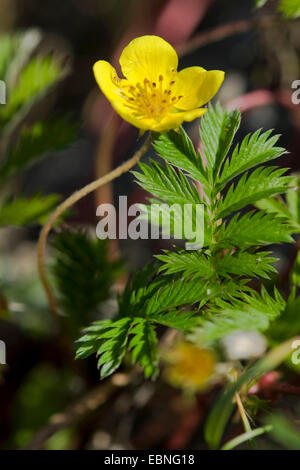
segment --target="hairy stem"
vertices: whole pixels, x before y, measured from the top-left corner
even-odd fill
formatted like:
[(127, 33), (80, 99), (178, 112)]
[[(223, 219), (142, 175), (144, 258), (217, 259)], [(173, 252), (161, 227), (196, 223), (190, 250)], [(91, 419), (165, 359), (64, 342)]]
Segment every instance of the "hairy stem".
[(235, 396), (235, 401), (237, 405), (243, 424), (246, 433), (251, 431), (251, 427), (245, 410), (240, 396), (236, 391)]
[(47, 296), (49, 307), (55, 318), (59, 321), (59, 318), (56, 299), (50, 284), (47, 274), (45, 262), (45, 251), (47, 243), (47, 237), (57, 219), (63, 214), (63, 212), (87, 195), (95, 190), (118, 177), (122, 174), (128, 171), (136, 164), (149, 148), (151, 144), (152, 137), (150, 133), (141, 148), (128, 160), (107, 174), (92, 182), (75, 192), (59, 205), (51, 215), (43, 227), (40, 234), (37, 246), (37, 258), (39, 275)]

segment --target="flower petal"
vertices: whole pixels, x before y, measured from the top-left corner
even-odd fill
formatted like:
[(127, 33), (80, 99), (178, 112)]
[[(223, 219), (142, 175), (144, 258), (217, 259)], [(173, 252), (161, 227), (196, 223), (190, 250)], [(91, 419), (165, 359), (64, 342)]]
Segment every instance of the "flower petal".
[(122, 80), (118, 78), (115, 68), (108, 62), (103, 60), (100, 60), (95, 63), (93, 67), (94, 74), (97, 82), (101, 90), (109, 101), (118, 100), (118, 99), (122, 100), (121, 93), (121, 87), (117, 84), (122, 82)]
[(167, 131), (171, 129), (177, 128), (185, 121), (191, 121), (202, 116), (202, 115), (206, 113), (207, 109), (205, 108), (198, 108), (193, 110), (171, 113), (167, 114), (165, 118), (160, 121), (161, 122), (154, 124), (153, 122), (153, 126), (151, 129), (157, 132), (163, 132)]
[(141, 120), (140, 118), (135, 116), (133, 112), (128, 106), (128, 104), (122, 95), (122, 85), (126, 80), (119, 79), (113, 66), (106, 61), (100, 60), (94, 64), (93, 70), (97, 82), (101, 90), (110, 102), (115, 111), (125, 120), (129, 122), (136, 127), (145, 130), (149, 129), (150, 124), (148, 119)]
[(139, 82), (143, 83), (144, 79), (148, 79), (151, 82), (157, 82), (159, 75), (165, 76), (174, 74), (176, 72), (178, 64), (178, 57), (176, 52), (170, 44), (158, 36), (150, 35), (145, 35), (137, 38), (131, 41), (124, 49), (120, 57), (120, 63), (123, 75), (134, 85)]
[(208, 102), (218, 91), (224, 79), (224, 72), (216, 70), (214, 71), (207, 71), (201, 67), (188, 67), (177, 73), (174, 86), (174, 94), (178, 95), (182, 97), (176, 106), (178, 109), (187, 110), (197, 108)]

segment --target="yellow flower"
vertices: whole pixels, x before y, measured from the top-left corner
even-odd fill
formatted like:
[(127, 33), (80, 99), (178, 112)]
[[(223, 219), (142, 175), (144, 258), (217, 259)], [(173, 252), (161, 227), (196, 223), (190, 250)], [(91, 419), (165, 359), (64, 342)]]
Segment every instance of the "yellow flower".
[(208, 385), (209, 381), (215, 372), (215, 358), (212, 352), (208, 350), (200, 348), (188, 342), (181, 341), (174, 345), (168, 352), (165, 357), (165, 361), (167, 362), (166, 373), (165, 372), (166, 378), (172, 385), (197, 391), (203, 389)]
[(94, 74), (100, 88), (118, 114), (125, 120), (142, 130), (152, 130), (158, 132), (163, 132), (180, 126), (183, 121), (190, 121), (203, 115), (207, 109), (200, 108), (215, 95), (223, 82), (224, 76), (224, 71), (209, 71), (197, 66), (184, 69), (178, 72), (178, 56), (172, 46), (160, 37), (148, 35), (139, 37), (131, 41), (124, 49), (119, 60), (124, 78), (119, 78), (115, 70), (107, 61), (101, 60), (94, 64)]

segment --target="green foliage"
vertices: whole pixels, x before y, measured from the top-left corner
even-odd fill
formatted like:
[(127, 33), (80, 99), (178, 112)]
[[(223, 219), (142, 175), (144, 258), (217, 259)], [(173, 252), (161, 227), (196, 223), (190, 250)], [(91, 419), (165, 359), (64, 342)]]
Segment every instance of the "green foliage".
[(256, 207), (267, 212), (272, 215), (270, 217), (278, 216), (285, 219), (292, 228), (295, 233), (300, 233), (300, 194), (299, 189), (300, 177), (293, 174), (290, 186), (287, 191), (284, 199), (280, 196), (270, 197), (256, 202)]
[(279, 6), (279, 10), (287, 19), (300, 17), (300, 5), (299, 0), (280, 0)]
[(173, 274), (181, 272), (184, 278), (191, 278), (189, 277), (199, 278), (210, 277), (213, 271), (213, 267), (210, 258), (204, 254), (200, 253), (197, 251), (188, 252), (184, 250), (177, 251), (165, 251), (165, 254), (156, 256), (159, 260), (163, 262), (158, 271), (163, 271), (167, 274)]
[[(85, 335), (78, 340), (81, 345), (77, 351), (77, 358), (83, 358), (95, 352), (99, 358), (98, 362), (101, 378), (104, 378), (110, 375), (120, 366), (128, 347), (131, 351), (131, 356), (133, 361), (138, 363), (144, 368), (144, 372), (146, 377), (156, 376), (158, 371), (157, 366), (157, 351), (156, 347), (157, 341), (156, 335), (153, 327), (150, 322), (143, 318), (138, 318), (125, 317), (115, 321), (106, 320), (95, 322), (89, 327), (84, 330)], [(128, 346), (129, 338), (130, 342)]]
[[(2, 36), (0, 44), (0, 78), (5, 80), (7, 87), (7, 104), (0, 107), (1, 143), (0, 183), (7, 184), (4, 201), (0, 210), (0, 226), (11, 225), (19, 226), (34, 223), (44, 223), (50, 212), (57, 204), (59, 199), (57, 195), (43, 196), (37, 195), (26, 198), (22, 197), (9, 197), (10, 183), (10, 178), (34, 164), (37, 160), (48, 152), (53, 152), (64, 148), (75, 139), (75, 126), (64, 119), (49, 121), (34, 122), (34, 116), (30, 114), (33, 106), (41, 102), (50, 89), (53, 89), (66, 74), (67, 68), (60, 63), (54, 54), (46, 56), (39, 56), (35, 54), (35, 50), (41, 39), (41, 35), (36, 29), (20, 34), (11, 34)], [(26, 123), (29, 114), (30, 122)]]
[[(272, 136), (270, 131), (264, 132), (258, 131), (242, 140), (241, 144), (235, 146), (230, 157), (230, 149), (240, 122), (240, 112), (228, 112), (218, 106), (210, 106), (201, 124), (201, 153), (196, 153), (190, 140), (182, 128), (178, 132), (172, 131), (154, 136), (154, 147), (166, 165), (151, 160), (146, 164), (140, 164), (140, 172), (134, 172), (138, 184), (158, 199), (150, 199), (152, 206), (146, 206), (145, 213), (153, 215), (153, 204), (157, 205), (154, 221), (163, 231), (168, 210), (178, 205), (172, 216), (171, 233), (182, 223), (181, 211), (188, 204), (194, 208), (201, 204), (205, 206), (204, 227), (204, 245), (202, 250), (173, 249), (156, 256), (160, 263), (157, 269), (151, 266), (128, 282), (124, 292), (119, 299), (119, 311), (110, 324), (100, 323), (101, 330), (92, 337), (84, 335), (77, 357), (82, 357), (98, 351), (97, 342), (101, 340), (100, 358), (101, 374), (106, 376), (118, 367), (127, 350), (134, 348), (133, 356), (144, 368), (146, 376), (155, 376), (157, 365), (157, 342), (153, 328), (158, 324), (180, 330), (197, 344), (215, 344), (225, 336), (237, 330), (245, 330), (267, 332), (284, 310), (286, 304), (276, 289), (273, 297), (263, 287), (260, 294), (248, 287), (249, 280), (255, 278), (267, 280), (277, 272), (273, 264), (276, 260), (264, 246), (271, 244), (292, 241), (293, 224), (285, 213), (275, 214), (265, 210), (244, 210), (250, 205), (262, 198), (270, 198), (295, 186), (295, 179), (284, 175), (287, 170), (263, 165), (285, 153), (284, 149), (276, 146), (278, 136)], [(203, 196), (201, 196), (195, 181), (201, 185)], [(102, 368), (108, 363), (107, 370)]]
[(72, 124), (64, 117), (53, 122), (37, 122), (31, 127), (24, 127), (20, 135), (19, 143), (9, 149), (7, 157), (0, 167), (0, 181), (4, 181), (32, 165), (43, 156), (52, 152), (62, 150), (75, 140), (76, 133), (75, 132), (76, 126)]
[(215, 307), (210, 311), (208, 308), (206, 318), (200, 318), (199, 321), (200, 328), (194, 330), (190, 337), (194, 341), (207, 345), (219, 340), (236, 330), (247, 331), (259, 331), (263, 332), (267, 330), (272, 322), (279, 316), (284, 309), (285, 303), (279, 293), (275, 290), (275, 300), (263, 289), (261, 295), (255, 292), (241, 295), (239, 299), (235, 299), (231, 302), (225, 302), (220, 299)]
[(226, 161), (218, 184), (216, 189), (221, 190), (231, 180), (245, 171), (255, 166), (277, 158), (286, 152), (282, 147), (274, 147), (280, 136), (276, 135), (269, 138), (271, 132), (270, 130), (264, 133), (259, 130), (254, 133), (255, 134), (245, 136), (241, 144), (235, 147), (230, 160)]
[(121, 271), (121, 266), (120, 262), (110, 261), (108, 257), (108, 246), (104, 241), (92, 238), (85, 233), (81, 232), (61, 232), (56, 235), (53, 241), (53, 245), (55, 258), (53, 269), (54, 278), (59, 292), (60, 300), (62, 306), (70, 321), (74, 326), (76, 335), (78, 332), (78, 328), (84, 325), (88, 318), (88, 315), (94, 312), (98, 308), (100, 303), (110, 298), (110, 290), (113, 283)]
[(235, 214), (227, 225), (222, 224), (218, 233), (218, 242), (222, 245), (227, 246), (227, 245), (244, 247), (256, 245), (265, 245), (286, 242), (288, 243), (293, 241), (291, 233), (293, 229), (292, 225), (288, 223), (287, 219), (281, 217), (277, 217), (273, 214), (268, 214), (264, 211), (248, 211), (245, 215)]
[(300, 328), (300, 317), (299, 313), (300, 305), (300, 297), (296, 297), (292, 294), (289, 298), (283, 311), (280, 317), (271, 327), (268, 332), (268, 335), (272, 342), (279, 343), (290, 338), (299, 334)]
[(290, 419), (286, 416), (281, 413), (273, 413), (264, 420), (269, 424), (267, 425), (272, 426), (271, 434), (271, 438), (282, 446), (283, 448), (291, 450), (300, 450), (300, 431), (298, 426)]
[(202, 142), (204, 154), (208, 164), (208, 171), (210, 175), (210, 181), (212, 184), (212, 176), (216, 176), (223, 162), (227, 155), (236, 132), (240, 124), (240, 112), (236, 110), (228, 113), (218, 104), (214, 107), (209, 104), (209, 111), (203, 116), (200, 132), (200, 137)]
[(160, 157), (177, 167), (186, 172), (193, 180), (201, 182), (206, 188), (208, 187), (207, 174), (204, 168), (200, 155), (197, 155), (190, 139), (181, 127), (180, 133), (173, 131), (157, 135), (154, 141), (154, 146)]
[(220, 450), (231, 450), (244, 443), (267, 432), (269, 432), (274, 428), (270, 425), (266, 425), (266, 426), (258, 428), (255, 429), (244, 433), (234, 438), (228, 442), (224, 445), (222, 447)]
[(129, 347), (131, 351), (133, 361), (139, 363), (144, 369), (145, 377), (156, 377), (158, 373), (158, 359), (157, 342), (158, 342), (153, 325), (145, 318), (135, 318), (133, 325), (133, 327), (130, 332), (133, 337), (130, 342)]
[(226, 386), (219, 395), (215, 404), (209, 414), (205, 424), (204, 433), (205, 439), (211, 449), (218, 449), (224, 430), (233, 411), (234, 405), (234, 399), (235, 393), (240, 391), (243, 386), (247, 388), (263, 375), (279, 366), (286, 358), (290, 354), (291, 346), (291, 342), (287, 341), (268, 352), (265, 356), (261, 358), (255, 363), (246, 369), (238, 378), (235, 382)]
[(229, 188), (225, 196), (219, 202), (217, 211), (218, 217), (223, 218), (227, 216), (231, 213), (241, 209), (246, 206), (255, 202), (260, 199), (276, 194), (285, 192), (292, 178), (287, 176), (282, 176), (286, 170), (284, 169), (276, 169), (273, 167), (268, 167), (266, 168), (259, 168), (255, 170), (249, 176), (246, 172), (240, 179), (236, 186), (232, 184)]
[(0, 79), (5, 80), (8, 67), (11, 61), (11, 59), (15, 54), (20, 43), (20, 39), (18, 35), (14, 34), (10, 34), (8, 35), (4, 35), (0, 37), (1, 46), (0, 49)]
[(61, 78), (61, 69), (58, 63), (50, 56), (33, 58), (24, 68), (21, 72), (17, 83), (14, 89), (10, 93), (8, 97), (7, 103), (0, 111), (0, 118), (2, 121), (6, 121), (12, 117), (21, 107), (27, 105), (33, 101), (38, 99), (48, 90), (50, 86), (56, 83)]
[(138, 181), (141, 186), (153, 195), (167, 203), (173, 204), (176, 203), (181, 205), (186, 204), (195, 204), (196, 200), (199, 204), (203, 203), (198, 190), (194, 183), (190, 183), (183, 173), (177, 173), (173, 167), (168, 163), (164, 166), (152, 160), (150, 160), (151, 165), (140, 164), (140, 168), (143, 172), (133, 172)]
[(59, 200), (59, 196), (54, 194), (49, 196), (44, 196), (36, 195), (29, 198), (17, 198), (11, 201), (4, 203), (0, 209), (0, 226), (5, 226), (10, 225), (21, 226), (34, 223), (44, 223), (51, 212), (55, 207)]

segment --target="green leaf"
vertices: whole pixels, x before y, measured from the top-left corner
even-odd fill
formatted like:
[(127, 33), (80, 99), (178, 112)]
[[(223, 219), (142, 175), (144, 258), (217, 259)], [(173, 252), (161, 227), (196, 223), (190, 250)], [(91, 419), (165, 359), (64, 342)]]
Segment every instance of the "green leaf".
[(273, 323), (268, 331), (268, 335), (271, 339), (277, 343), (286, 340), (296, 334), (300, 331), (300, 317), (299, 313), (300, 305), (300, 297), (296, 297), (290, 296), (288, 300), (285, 308), (280, 317)]
[(164, 277), (164, 282), (166, 285), (161, 285), (156, 289), (152, 289), (146, 299), (144, 298), (141, 299), (139, 309), (143, 312), (143, 316), (152, 316), (159, 313), (185, 305), (189, 305), (200, 304), (202, 306), (209, 301), (214, 301), (220, 298), (230, 298), (242, 292), (245, 288), (246, 281), (242, 282), (230, 281), (226, 283), (204, 281), (197, 279), (192, 279), (187, 281), (183, 279), (168, 279), (168, 277)]
[(159, 272), (163, 271), (167, 274), (173, 274), (181, 272), (184, 278), (192, 277), (197, 278), (206, 278), (211, 276), (214, 272), (212, 264), (210, 258), (198, 251), (189, 251), (181, 250), (177, 252), (165, 251), (165, 254), (161, 255), (156, 255), (156, 258), (163, 262), (163, 265), (159, 268)]
[(61, 232), (56, 235), (52, 243), (54, 250), (55, 262), (52, 269), (56, 285), (59, 292), (60, 302), (64, 310), (70, 317), (70, 321), (74, 323), (75, 333), (77, 335), (78, 328), (82, 326), (88, 321), (87, 314), (95, 311), (101, 302), (107, 300), (110, 296), (110, 290), (113, 283), (117, 277), (121, 272), (121, 262), (109, 261), (108, 252), (108, 246), (106, 241), (95, 239), (82, 232)]
[(269, 244), (285, 242), (289, 243), (293, 242), (293, 238), (291, 237), (292, 227), (285, 221), (287, 220), (262, 211), (250, 211), (241, 217), (239, 214), (234, 215), (228, 224), (222, 223), (219, 228), (218, 237), (218, 243), (226, 245), (236, 246), (238, 247), (265, 244)]
[(255, 132), (255, 133), (247, 135), (243, 140), (241, 144), (236, 146), (233, 152), (231, 159), (226, 161), (220, 178), (217, 184), (217, 191), (223, 189), (225, 185), (235, 177), (245, 171), (258, 165), (277, 158), (282, 154), (286, 153), (284, 148), (278, 147), (274, 147), (280, 136), (276, 135), (269, 138), (272, 131), (270, 130), (262, 134), (260, 129)]
[(190, 337), (194, 342), (200, 342), (206, 345), (210, 345), (237, 330), (246, 331), (258, 331), (262, 332), (268, 329), (271, 322), (281, 314), (285, 307), (285, 303), (277, 291), (275, 291), (275, 298), (271, 297), (263, 288), (260, 296), (256, 291), (248, 295), (243, 293), (239, 299), (235, 299), (231, 302), (219, 300), (216, 307), (212, 307), (206, 313), (206, 317), (199, 319), (200, 328), (195, 328)]
[(128, 348), (131, 352), (133, 361), (143, 367), (145, 376), (154, 378), (158, 373), (158, 361), (157, 340), (154, 328), (150, 321), (147, 319), (139, 317), (133, 318), (129, 317), (125, 317), (114, 321), (108, 320), (104, 320), (92, 323), (89, 327), (84, 329), (84, 335), (78, 340), (80, 347), (78, 348), (76, 358), (84, 358), (96, 352), (98, 357), (98, 367), (100, 371), (101, 378), (105, 378), (117, 370), (120, 366)]
[[(281, 196), (274, 196), (274, 197), (266, 199), (262, 199), (256, 202), (254, 206), (260, 209), (269, 213), (276, 214), (282, 218), (290, 219), (291, 215), (287, 206), (284, 202)], [(286, 192), (289, 193), (290, 191)]]
[(35, 57), (27, 64), (21, 72), (17, 83), (9, 94), (6, 106), (0, 109), (0, 115), (1, 119), (7, 120), (23, 106), (40, 96), (52, 85), (60, 79), (62, 75), (61, 68), (54, 58), (50, 56), (44, 57)]
[(20, 136), (20, 140), (18, 144), (9, 149), (6, 159), (0, 167), (0, 182), (29, 167), (46, 154), (64, 149), (74, 141), (76, 136), (75, 130), (76, 126), (64, 118), (51, 122), (40, 122), (36, 123), (30, 128), (23, 128)]
[(151, 322), (179, 330), (180, 331), (187, 332), (191, 330), (192, 328), (196, 326), (197, 322), (197, 318), (194, 311), (190, 312), (182, 311), (174, 310), (176, 311), (164, 312), (160, 313), (146, 316)]
[(135, 316), (141, 316), (139, 309), (140, 305), (147, 297), (151, 295), (152, 290), (158, 287), (159, 284), (155, 278), (157, 266), (158, 263), (153, 261), (149, 263), (142, 269), (137, 270), (128, 280), (122, 294), (118, 296), (118, 306), (119, 308), (118, 317), (121, 318), (128, 315)]
[(225, 277), (229, 274), (233, 274), (243, 276), (261, 277), (269, 280), (269, 274), (278, 272), (271, 264), (279, 260), (269, 256), (270, 252), (258, 252), (254, 253), (244, 252), (239, 252), (231, 254), (228, 251), (224, 256), (217, 261), (217, 269), (219, 274)]
[(271, 438), (279, 444), (285, 448), (291, 450), (300, 450), (300, 432), (299, 427), (296, 427), (287, 417), (282, 414), (270, 414), (265, 421), (271, 426)]
[(46, 196), (37, 195), (27, 198), (18, 198), (3, 204), (0, 210), (0, 226), (5, 226), (10, 225), (21, 226), (34, 223), (44, 223), (48, 216), (55, 207), (60, 199), (58, 195), (52, 195)]
[(273, 429), (273, 425), (265, 425), (267, 426), (260, 427), (244, 433), (234, 438), (225, 444), (223, 446), (220, 450), (231, 450), (235, 448), (243, 443), (253, 439), (267, 432), (269, 432)]
[(239, 378), (235, 383), (228, 386), (222, 391), (210, 413), (206, 422), (204, 431), (206, 443), (207, 442), (211, 449), (217, 449), (219, 445), (226, 425), (232, 414), (234, 406), (233, 402), (234, 394), (240, 390), (244, 384), (250, 383), (257, 379), (264, 374), (274, 369), (280, 365), (290, 353), (294, 341), (299, 339), (299, 336), (279, 345), (268, 353), (245, 372)]
[(241, 116), (240, 115), (240, 111), (236, 110), (229, 113), (218, 104), (214, 107), (210, 104), (208, 107), (208, 111), (202, 118), (201, 122), (200, 137), (202, 142), (204, 155), (205, 155), (210, 171), (213, 171), (214, 176), (216, 176), (223, 162), (226, 157), (237, 129), (239, 128)]
[(186, 304), (193, 305), (201, 300), (206, 289), (206, 284), (198, 280), (191, 280), (187, 282), (180, 279), (176, 279), (174, 280), (165, 278), (165, 285), (151, 292), (151, 294), (142, 307), (145, 316), (154, 314)]
[(15, 34), (7, 34), (0, 37), (0, 79), (5, 81), (8, 67), (12, 59), (18, 48), (20, 41), (19, 35)]
[(166, 167), (150, 159), (150, 165), (140, 163), (139, 165), (142, 172), (133, 172), (137, 179), (138, 184), (153, 195), (169, 204), (203, 204), (197, 187), (192, 182), (191, 184), (182, 172), (177, 173), (173, 167), (166, 162)]
[(101, 343), (97, 350), (98, 362), (98, 367), (100, 371), (100, 375), (102, 379), (114, 373), (120, 366), (125, 355), (132, 321), (131, 317), (125, 317), (110, 324), (104, 332), (100, 334), (97, 340)]
[(180, 133), (173, 131), (166, 133), (156, 135), (153, 144), (160, 157), (177, 167), (187, 172), (190, 177), (204, 185), (208, 189), (208, 184), (206, 174), (200, 156), (196, 155), (193, 145), (190, 139), (182, 128), (180, 128)]
[(134, 337), (130, 340), (129, 347), (131, 351), (133, 361), (138, 363), (144, 370), (145, 377), (150, 377), (155, 378), (158, 374), (158, 357), (157, 342), (158, 342), (153, 325), (149, 321), (144, 318), (135, 318), (133, 322), (133, 327), (130, 333)]
[[(211, 235), (211, 227), (208, 223), (208, 215), (203, 204), (182, 204), (176, 203), (169, 205), (159, 200), (150, 199), (150, 205), (139, 204), (140, 215), (138, 217), (140, 221), (151, 225), (151, 233), (154, 233), (156, 238), (160, 236), (164, 239), (170, 239), (170, 236), (174, 237), (174, 240), (187, 240), (186, 246), (188, 250), (200, 249), (209, 243)], [(159, 227), (161, 233), (159, 235)]]
[(300, 7), (299, 0), (280, 0), (279, 6), (278, 8), (279, 10), (287, 19), (296, 18), (300, 17)]
[(251, 173), (250, 175), (246, 173), (242, 176), (235, 187), (233, 183), (229, 188), (228, 191), (224, 197), (222, 197), (218, 205), (218, 218), (223, 218), (235, 211), (239, 210), (248, 205), (252, 204), (260, 199), (273, 195), (285, 192), (292, 178), (287, 176), (281, 176), (288, 170), (284, 169), (276, 169), (276, 167), (267, 167), (265, 168), (258, 168)]

